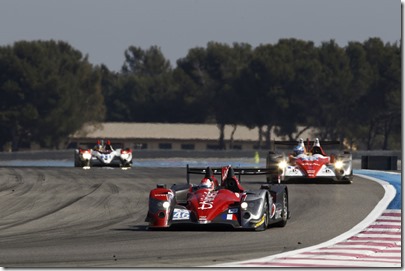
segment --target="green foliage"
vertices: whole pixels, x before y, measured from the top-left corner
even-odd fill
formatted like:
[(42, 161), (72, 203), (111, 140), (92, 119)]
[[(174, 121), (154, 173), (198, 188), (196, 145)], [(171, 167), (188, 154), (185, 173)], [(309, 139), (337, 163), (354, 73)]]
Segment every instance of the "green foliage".
[(338, 139), (356, 147), (370, 149), (400, 148), (401, 128), (401, 52), (399, 44), (385, 44), (378, 38), (371, 38), (363, 42), (350, 42), (342, 49), (333, 39), (315, 47), (314, 42), (295, 39), (281, 39), (275, 44), (262, 44), (254, 48), (246, 43), (227, 44), (211, 41), (204, 47), (190, 48), (186, 56), (177, 60), (177, 65), (174, 69), (156, 45), (145, 50), (131, 45), (124, 53), (125, 59), (121, 71), (112, 73), (105, 65), (93, 67), (81, 53), (64, 42), (46, 41), (18, 42), (11, 46), (0, 47), (0, 142), (0, 146), (12, 142), (14, 150), (35, 143), (43, 147), (57, 148), (65, 142), (70, 134), (79, 129), (84, 123), (100, 121), (149, 122), (217, 123), (219, 128), (218, 148), (228, 148), (224, 143), (224, 126), (228, 124), (259, 128), (258, 147), (269, 147), (271, 131), (290, 140), (296, 139), (302, 131), (311, 127), (317, 129), (322, 140)]
[(1, 145), (11, 141), (15, 150), (34, 141), (44, 147), (58, 148), (66, 139), (68, 135), (78, 130), (85, 121), (102, 119), (104, 113), (103, 98), (101, 94), (100, 75), (94, 71), (93, 67), (82, 54), (64, 42), (46, 41), (36, 41), (30, 42), (22, 41), (10, 46), (0, 48), (0, 92), (3, 98), (0, 102), (0, 112), (2, 136), (0, 140)]

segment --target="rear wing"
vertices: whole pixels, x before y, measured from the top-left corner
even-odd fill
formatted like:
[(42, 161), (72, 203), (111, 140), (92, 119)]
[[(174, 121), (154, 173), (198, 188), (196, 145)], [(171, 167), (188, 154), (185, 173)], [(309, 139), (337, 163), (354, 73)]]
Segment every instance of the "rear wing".
[[(237, 174), (239, 181), (240, 183), (241, 181), (241, 175), (260, 175), (271, 174), (271, 173), (270, 169), (266, 168), (232, 168), (236, 176)], [(205, 175), (207, 172), (207, 167), (203, 168), (199, 167), (190, 167), (187, 163), (187, 182), (189, 185), (190, 181), (190, 174), (198, 174)], [(222, 173), (222, 168), (218, 167), (209, 167), (214, 175), (221, 175)]]
[[(277, 141), (273, 140), (275, 141), (271, 141), (271, 144), (270, 149), (274, 151), (276, 150), (276, 146), (296, 146), (298, 143), (298, 141)], [(341, 145), (341, 142), (339, 141), (320, 141), (320, 143), (321, 147), (328, 146), (338, 146), (340, 149)], [(313, 146), (315, 141), (307, 139), (308, 140), (304, 140), (305, 148), (308, 150)]]

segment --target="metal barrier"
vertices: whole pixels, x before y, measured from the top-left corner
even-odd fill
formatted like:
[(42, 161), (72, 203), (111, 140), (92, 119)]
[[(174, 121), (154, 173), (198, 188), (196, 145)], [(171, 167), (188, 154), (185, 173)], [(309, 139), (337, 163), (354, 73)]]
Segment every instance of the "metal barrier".
[(361, 163), (361, 168), (364, 169), (389, 170), (397, 170), (397, 163), (398, 157), (396, 156), (362, 156)]

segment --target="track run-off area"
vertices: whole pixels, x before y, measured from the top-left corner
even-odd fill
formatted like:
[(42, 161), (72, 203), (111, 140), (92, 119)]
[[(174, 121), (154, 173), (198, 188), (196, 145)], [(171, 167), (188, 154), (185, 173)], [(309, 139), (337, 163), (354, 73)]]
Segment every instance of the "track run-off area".
[[(0, 241), (0, 267), (160, 267), (295, 267), (401, 267), (401, 174), (356, 169), (353, 184), (316, 183), (289, 183), (291, 218), (284, 228), (270, 228), (263, 232), (216, 230), (149, 231), (145, 221), (149, 191), (159, 183), (171, 184), (185, 182), (186, 173), (184, 167), (134, 167), (126, 171), (115, 168), (92, 168), (88, 170), (66, 166), (32, 166), (16, 167), (8, 165), (0, 168)], [(265, 181), (263, 176), (248, 176), (241, 181), (246, 189), (258, 189)], [(216, 165), (225, 162), (216, 160)], [(191, 182), (199, 182), (198, 177)]]
[(348, 231), (326, 242), (314, 246), (262, 258), (245, 261), (215, 265), (218, 267), (274, 267), (333, 268), (363, 268), (370, 267), (374, 268), (391, 267), (402, 267), (402, 246), (401, 242), (402, 216), (402, 212), (401, 208), (402, 204), (401, 174), (397, 173), (366, 170), (355, 170), (356, 175), (372, 180), (380, 184), (385, 190), (385, 195), (370, 214), (361, 222)]

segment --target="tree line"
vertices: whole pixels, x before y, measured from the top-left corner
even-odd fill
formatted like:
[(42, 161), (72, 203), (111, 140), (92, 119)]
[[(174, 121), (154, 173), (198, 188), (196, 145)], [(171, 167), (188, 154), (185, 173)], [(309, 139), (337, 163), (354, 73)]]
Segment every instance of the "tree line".
[(119, 122), (210, 123), (216, 123), (219, 129), (218, 148), (225, 149), (224, 128), (228, 123), (235, 128), (240, 125), (258, 129), (258, 147), (268, 148), (271, 140), (271, 131), (293, 141), (306, 129), (315, 128), (319, 131), (318, 136), (324, 140), (339, 140), (354, 148), (367, 149), (401, 149), (401, 51), (399, 43), (384, 43), (380, 38), (370, 38), (363, 42), (352, 41), (342, 48), (334, 40), (326, 41), (317, 46), (313, 42), (290, 38), (280, 40), (274, 44), (262, 44), (254, 48), (249, 43), (227, 43), (210, 42), (204, 47), (191, 48), (185, 57), (178, 59), (174, 68), (156, 45), (145, 49), (131, 45), (124, 52), (125, 59), (120, 71), (111, 71), (104, 65), (92, 65), (86, 56), (64, 41), (19, 41), (11, 45), (0, 47), (0, 147), (16, 150), (29, 147), (33, 142), (44, 148), (59, 148), (67, 145), (69, 136), (87, 123), (106, 121)]

